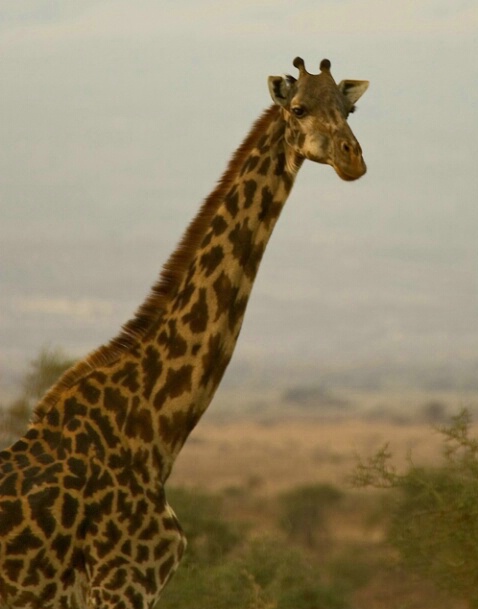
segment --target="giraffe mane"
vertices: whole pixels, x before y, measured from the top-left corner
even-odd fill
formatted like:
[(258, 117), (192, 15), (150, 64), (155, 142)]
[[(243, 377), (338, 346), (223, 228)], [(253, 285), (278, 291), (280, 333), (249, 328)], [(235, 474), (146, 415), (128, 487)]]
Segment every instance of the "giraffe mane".
[(107, 343), (94, 350), (67, 370), (47, 392), (35, 407), (32, 418), (32, 423), (38, 422), (58, 402), (63, 392), (71, 388), (83, 378), (96, 369), (113, 363), (123, 354), (133, 349), (165, 310), (167, 304), (177, 291), (218, 207), (232, 185), (238, 171), (245, 161), (254, 143), (267, 126), (278, 116), (280, 110), (278, 106), (272, 105), (255, 121), (246, 137), (234, 154), (213, 191), (205, 198), (199, 211), (190, 223), (176, 247), (164, 265), (157, 281), (151, 289), (149, 294), (131, 319), (124, 324), (119, 334)]

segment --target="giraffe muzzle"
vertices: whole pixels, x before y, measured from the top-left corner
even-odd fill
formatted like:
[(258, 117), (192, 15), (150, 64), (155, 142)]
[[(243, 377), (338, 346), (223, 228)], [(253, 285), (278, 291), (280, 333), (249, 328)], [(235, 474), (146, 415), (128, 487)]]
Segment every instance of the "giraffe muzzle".
[(343, 139), (340, 143), (336, 162), (333, 165), (334, 169), (341, 179), (348, 181), (352, 181), (361, 177), (366, 173), (367, 169), (360, 146), (357, 141), (352, 141)]

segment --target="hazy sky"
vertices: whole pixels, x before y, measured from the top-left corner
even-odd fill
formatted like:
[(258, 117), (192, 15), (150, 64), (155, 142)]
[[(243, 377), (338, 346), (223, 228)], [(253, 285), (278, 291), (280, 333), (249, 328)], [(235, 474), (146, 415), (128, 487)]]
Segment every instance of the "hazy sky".
[(329, 1), (244, 0), (240, 2), (129, 0), (24, 0), (0, 4), (0, 248), (0, 384), (6, 385), (43, 345), (62, 346), (68, 354), (81, 355), (115, 335), (146, 295), (161, 266), (204, 197), (210, 191), (255, 118), (269, 102), (267, 75), (296, 72), (291, 59), (302, 55), (310, 72), (317, 72), (321, 58), (330, 58), (335, 78), (369, 79), (372, 84), (349, 121), (363, 148), (369, 171), (359, 182), (342, 183), (330, 167), (305, 163), (272, 239), (258, 277), (232, 368), (261, 370), (284, 361), (306, 364), (312, 371), (416, 365), (478, 367), (478, 4), (473, 0)]

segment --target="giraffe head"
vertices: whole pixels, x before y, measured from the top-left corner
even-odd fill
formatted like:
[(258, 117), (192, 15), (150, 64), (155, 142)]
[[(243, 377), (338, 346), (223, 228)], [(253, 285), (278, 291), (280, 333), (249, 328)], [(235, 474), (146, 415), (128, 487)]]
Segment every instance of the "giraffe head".
[(361, 148), (347, 122), (347, 117), (355, 108), (354, 104), (368, 88), (368, 81), (344, 80), (337, 85), (330, 72), (331, 62), (327, 59), (322, 60), (319, 74), (314, 75), (307, 72), (304, 61), (298, 56), (292, 64), (299, 70), (298, 80), (290, 75), (280, 76), (270, 76), (268, 80), (269, 88), (273, 101), (282, 107), (286, 123), (285, 141), (299, 157), (331, 165), (343, 180), (354, 180), (362, 176), (367, 171)]

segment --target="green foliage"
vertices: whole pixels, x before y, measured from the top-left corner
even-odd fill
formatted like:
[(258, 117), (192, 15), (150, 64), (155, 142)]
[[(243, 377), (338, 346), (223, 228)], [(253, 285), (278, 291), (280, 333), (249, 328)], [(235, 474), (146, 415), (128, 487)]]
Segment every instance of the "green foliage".
[(48, 389), (54, 384), (61, 374), (73, 364), (74, 360), (65, 356), (61, 350), (44, 348), (39, 354), (37, 358), (30, 362), (30, 368), (22, 380), (22, 393), (16, 400), (0, 409), (0, 448), (9, 444), (24, 433), (31, 416), (32, 408)]
[(365, 464), (360, 463), (355, 473), (355, 482), (362, 486), (388, 487), (398, 489), (399, 498), (391, 512), (388, 539), (397, 550), (404, 564), (415, 572), (434, 580), (437, 584), (458, 597), (466, 600), (472, 608), (478, 609), (478, 441), (470, 436), (471, 419), (468, 411), (463, 411), (453, 419), (451, 426), (439, 429), (444, 439), (443, 463), (439, 467), (431, 468), (416, 467), (411, 461), (407, 472), (399, 475), (390, 464), (391, 455), (386, 446)]
[(187, 561), (210, 565), (220, 562), (241, 540), (243, 527), (236, 523), (229, 523), (222, 516), (222, 497), (197, 490), (191, 490), (184, 488), (170, 488), (167, 492), (168, 501), (173, 508), (186, 534), (188, 541)]
[(193, 566), (189, 561), (186, 568), (182, 565), (165, 591), (159, 606), (163, 609), (209, 609), (213, 607), (217, 609), (344, 609), (348, 606), (343, 596), (333, 588), (322, 585), (316, 568), (312, 567), (299, 551), (290, 549), (284, 544), (276, 540), (261, 538), (253, 541), (238, 553), (234, 553), (221, 562), (214, 565), (198, 563)]
[(73, 365), (75, 361), (65, 355), (61, 349), (43, 348), (35, 359), (30, 362), (30, 369), (26, 374), (22, 383), (25, 397), (34, 401), (38, 401), (51, 386), (56, 382), (63, 372)]
[(188, 547), (186, 555), (178, 571), (168, 585), (157, 609), (211, 609), (332, 609), (344, 609), (346, 605), (343, 596), (334, 589), (321, 584), (318, 572), (298, 549), (291, 549), (281, 540), (265, 538), (247, 540), (246, 529), (242, 526), (228, 522), (222, 515), (222, 501), (220, 497), (200, 491), (193, 491), (181, 488), (173, 488), (168, 491), (168, 500), (175, 510), (188, 538)]
[(325, 522), (324, 518), (325, 510), (336, 504), (342, 498), (342, 493), (334, 487), (328, 484), (318, 484), (298, 487), (282, 495), (280, 499), (280, 525), (290, 538), (311, 548), (316, 546), (320, 535), (324, 533)]
[(328, 566), (328, 572), (332, 578), (336, 587), (348, 593), (361, 588), (368, 583), (375, 571), (377, 571), (380, 565), (378, 564), (377, 559), (369, 549), (365, 553), (363, 546), (354, 546), (348, 545), (346, 549), (332, 559)]
[(292, 548), (277, 539), (262, 538), (252, 542), (244, 556), (239, 562), (244, 572), (248, 573), (251, 579), (262, 593), (264, 599), (275, 609), (341, 609), (347, 606), (344, 597), (333, 588), (323, 585), (317, 568), (298, 549)]
[(3, 433), (11, 440), (12, 440), (24, 433), (31, 414), (31, 408), (27, 399), (23, 397), (16, 400), (7, 406), (2, 412), (2, 421)]

